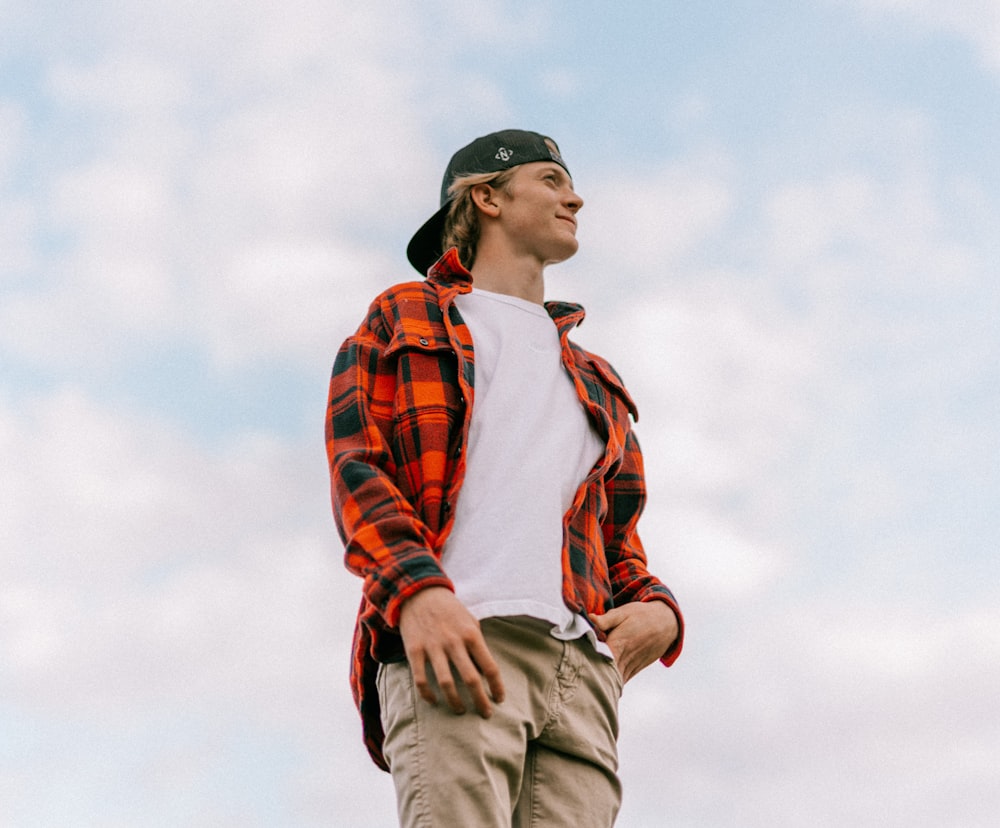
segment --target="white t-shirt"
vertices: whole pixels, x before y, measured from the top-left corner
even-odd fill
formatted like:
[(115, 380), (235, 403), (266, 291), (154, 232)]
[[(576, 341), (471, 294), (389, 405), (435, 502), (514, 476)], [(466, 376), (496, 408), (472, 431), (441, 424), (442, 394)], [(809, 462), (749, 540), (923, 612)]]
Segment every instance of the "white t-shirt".
[(610, 650), (596, 638), (585, 620), (568, 609), (562, 599), (563, 519), (581, 485), (603, 453), (605, 445), (592, 426), (562, 361), (557, 326), (542, 306), (523, 299), (476, 289), (456, 298), (456, 304), (471, 333), (475, 351), (474, 399), (467, 448), (467, 472), (457, 500), (454, 526), (442, 554), (442, 566), (455, 585), (456, 594), (478, 619), (494, 616), (526, 615), (553, 622), (552, 635), (565, 640), (588, 635), (602, 653), (610, 656)]

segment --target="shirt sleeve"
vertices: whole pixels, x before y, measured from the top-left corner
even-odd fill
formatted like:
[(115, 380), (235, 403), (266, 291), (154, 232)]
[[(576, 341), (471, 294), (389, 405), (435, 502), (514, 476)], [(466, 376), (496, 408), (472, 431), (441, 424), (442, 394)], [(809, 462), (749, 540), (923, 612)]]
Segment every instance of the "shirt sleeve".
[(676, 660), (682, 650), (685, 627), (682, 614), (671, 590), (647, 570), (647, 559), (637, 528), (646, 498), (643, 458), (635, 433), (628, 429), (621, 466), (605, 482), (605, 489), (608, 499), (608, 513), (604, 523), (604, 539), (614, 604), (617, 606), (628, 602), (658, 600), (666, 602), (675, 613), (678, 623), (678, 637), (660, 659), (667, 667)]
[(419, 589), (439, 585), (454, 590), (432, 550), (431, 532), (395, 483), (397, 470), (392, 451), (392, 412), (396, 378), (390, 361), (385, 358), (386, 342), (369, 332), (356, 334), (343, 343), (333, 366), (326, 417), (326, 442), (331, 478), (331, 492), (335, 522), (345, 547), (346, 568), (364, 579), (363, 594), (390, 627), (397, 627), (402, 603)]

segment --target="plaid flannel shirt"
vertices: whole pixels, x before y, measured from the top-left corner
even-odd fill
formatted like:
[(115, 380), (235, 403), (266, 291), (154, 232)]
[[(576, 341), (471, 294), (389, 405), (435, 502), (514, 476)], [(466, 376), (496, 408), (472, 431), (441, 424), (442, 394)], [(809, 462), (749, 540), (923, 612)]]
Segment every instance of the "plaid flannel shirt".
[[(327, 409), (326, 438), (335, 521), (344, 545), (346, 568), (365, 579), (354, 639), (350, 684), (362, 718), (366, 745), (377, 766), (388, 769), (381, 751), (383, 736), (375, 679), (379, 662), (400, 661), (405, 655), (398, 629), (401, 604), (418, 590), (436, 585), (454, 588), (438, 560), (453, 523), (454, 507), (466, 470), (465, 444), (474, 397), (475, 360), (471, 336), (454, 303), (455, 295), (471, 291), (471, 277), (451, 249), (433, 266), (426, 281), (396, 285), (375, 299), (363, 324), (342, 344), (334, 364)], [(629, 418), (637, 418), (636, 408), (617, 373), (607, 362), (572, 343), (567, 335), (585, 316), (581, 306), (551, 302), (545, 304), (559, 331), (563, 362), (606, 449), (564, 516), (563, 598), (573, 612), (598, 614), (630, 601), (663, 600), (675, 610), (682, 633), (660, 661), (669, 666), (680, 654), (684, 625), (673, 594), (649, 572), (636, 526), (646, 498), (642, 458)]]

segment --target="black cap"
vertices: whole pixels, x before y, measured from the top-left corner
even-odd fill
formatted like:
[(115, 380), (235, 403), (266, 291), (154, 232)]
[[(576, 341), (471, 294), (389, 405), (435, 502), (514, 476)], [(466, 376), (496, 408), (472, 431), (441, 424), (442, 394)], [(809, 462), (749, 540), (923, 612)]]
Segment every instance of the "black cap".
[(522, 164), (539, 161), (554, 161), (569, 172), (556, 144), (552, 139), (537, 133), (523, 130), (503, 130), (476, 139), (453, 155), (444, 175), (441, 189), (439, 210), (421, 226), (407, 246), (407, 258), (417, 271), (425, 275), (442, 254), (444, 224), (451, 202), (448, 190), (456, 178), (469, 174), (498, 173)]

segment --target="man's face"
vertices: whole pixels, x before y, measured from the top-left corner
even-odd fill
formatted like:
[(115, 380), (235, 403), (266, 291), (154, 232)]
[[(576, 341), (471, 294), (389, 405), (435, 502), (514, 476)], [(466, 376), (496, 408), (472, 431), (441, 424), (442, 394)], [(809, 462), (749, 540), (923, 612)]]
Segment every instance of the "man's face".
[(576, 237), (577, 220), (576, 215), (583, 204), (582, 198), (575, 193), (570, 176), (561, 166), (553, 162), (541, 161), (528, 163), (516, 167), (507, 192), (497, 191), (496, 195), (501, 206), (500, 224), (517, 254), (528, 255), (539, 260), (542, 266), (562, 261), (573, 255), (579, 246)]

